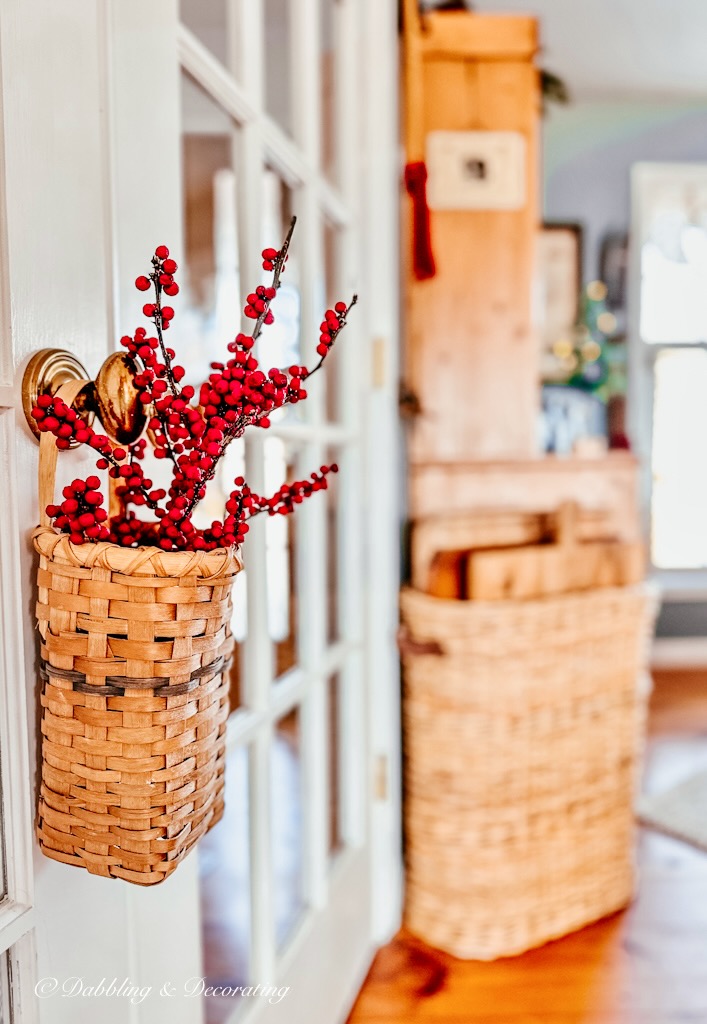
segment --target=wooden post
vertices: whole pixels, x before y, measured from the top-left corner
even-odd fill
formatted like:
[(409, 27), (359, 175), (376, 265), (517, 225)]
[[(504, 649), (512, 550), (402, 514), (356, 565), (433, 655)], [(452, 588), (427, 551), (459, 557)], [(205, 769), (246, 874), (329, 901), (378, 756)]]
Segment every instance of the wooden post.
[(537, 409), (539, 400), (537, 343), (531, 323), (531, 293), (535, 240), (539, 217), (538, 181), (539, 83), (533, 60), (537, 47), (536, 21), (530, 17), (473, 14), (469, 12), (430, 12), (420, 23), (416, 0), (404, 0), (404, 130), (407, 162), (425, 160), (425, 141), (430, 131), (511, 131), (523, 134), (526, 153), (526, 202), (520, 210), (431, 210), (431, 229), (436, 275), (428, 280), (416, 280), (411, 272), (410, 199), (404, 198), (406, 290), (405, 381), (423, 407), (411, 430), (410, 447), (411, 488), (414, 495), (416, 468), (424, 463), (452, 464), (478, 459), (523, 458), (534, 454)]

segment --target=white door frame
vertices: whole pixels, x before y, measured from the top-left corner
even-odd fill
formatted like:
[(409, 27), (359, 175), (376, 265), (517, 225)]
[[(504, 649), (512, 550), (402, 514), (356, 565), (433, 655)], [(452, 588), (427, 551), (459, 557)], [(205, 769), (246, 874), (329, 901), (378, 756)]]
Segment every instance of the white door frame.
[[(365, 271), (363, 282), (365, 329), (369, 344), (370, 388), (366, 415), (367, 431), (366, 448), (369, 488), (366, 523), (367, 551), (365, 603), (367, 612), (367, 660), (365, 671), (369, 690), (370, 784), (375, 797), (371, 807), (373, 898), (373, 939), (377, 944), (387, 941), (400, 925), (403, 905), (400, 668), (397, 640), (403, 508), (405, 485), (398, 403), (400, 370), (399, 205), (402, 157), (397, 141), (399, 136), (398, 84), (399, 79), (397, 3), (364, 0), (366, 70), (361, 105), (364, 162), (352, 171), (367, 181), (362, 202), (361, 264)], [(395, 509), (398, 515), (380, 519), (377, 508)], [(379, 443), (381, 436), (388, 440), (387, 446)]]
[[(135, 317), (132, 281), (156, 242), (170, 236), (180, 246), (179, 116), (176, 53), (176, 6), (173, 0), (156, 0), (147, 7), (138, 0), (100, 0), (96, 3), (7, 0), (0, 12), (4, 162), (0, 254), (3, 331), (0, 341), (2, 452), (6, 500), (0, 532), (6, 713), (13, 729), (1, 753), (9, 782), (3, 812), (12, 848), (16, 909), (35, 904), (16, 919), (16, 936), (9, 927), (0, 931), (0, 945), (12, 941), (14, 1024), (89, 1024), (99, 1018), (104, 1023), (194, 1024), (202, 1015), (198, 1001), (151, 1000), (136, 1007), (119, 999), (79, 1000), (43, 990), (45, 999), (35, 995), (34, 984), (43, 978), (62, 980), (77, 976), (95, 984), (103, 977), (165, 979), (172, 973), (193, 973), (200, 960), (197, 860), (190, 857), (176, 876), (152, 892), (99, 878), (43, 858), (30, 838), (35, 806), (38, 697), (34, 619), (35, 563), (29, 536), (37, 520), (37, 446), (24, 420), (19, 390), (29, 356), (42, 347), (66, 347), (75, 353), (93, 375)], [(63, 472), (85, 471), (92, 463), (72, 452)], [(156, 135), (153, 106), (145, 97), (166, 96), (160, 110), (161, 133)], [(144, 175), (159, 179), (159, 187), (145, 194)], [(29, 760), (20, 748), (29, 726)], [(180, 935), (180, 942), (164, 943), (165, 935)], [(26, 696), (25, 728), (19, 728)]]

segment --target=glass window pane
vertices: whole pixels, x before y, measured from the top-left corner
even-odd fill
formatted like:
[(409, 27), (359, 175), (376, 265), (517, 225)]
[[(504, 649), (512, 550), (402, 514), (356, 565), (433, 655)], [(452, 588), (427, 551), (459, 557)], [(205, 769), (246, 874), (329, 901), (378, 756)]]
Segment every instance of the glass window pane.
[[(259, 357), (267, 367), (276, 366), (284, 368), (301, 363), (300, 333), (301, 301), (297, 231), (286, 265), (281, 277), (280, 287), (271, 307), (274, 317), (274, 323), (264, 328)], [(269, 247), (279, 249), (289, 229), (294, 209), (294, 192), (269, 168), (264, 174), (261, 241), (264, 248)], [(297, 406), (281, 411), (272, 418), (278, 422), (295, 412)], [(270, 284), (271, 275), (263, 270), (263, 283)]]
[(338, 80), (338, 71), (335, 48), (335, 34), (338, 0), (320, 0), (320, 92), (321, 114), (321, 166), (326, 176), (333, 181), (336, 176), (336, 104)]
[(227, 67), (230, 63), (229, 44), (229, 14), (232, 4), (229, 0), (180, 0), (179, 8), (181, 21), (218, 60)]
[(340, 482), (339, 475), (342, 471), (339, 449), (331, 447), (326, 450), (325, 464), (330, 465), (336, 463), (339, 467), (339, 474), (329, 474), (327, 478), (326, 505), (327, 571), (327, 640), (332, 643), (340, 638), (340, 553), (343, 540), (340, 536), (340, 518), (339, 514), (340, 492)]
[[(323, 250), (324, 264), (323, 269), (322, 310), (334, 307), (337, 301), (349, 301), (350, 297), (340, 293), (340, 255), (341, 235), (335, 225), (325, 220), (323, 228)], [(327, 419), (332, 422), (339, 420), (341, 415), (340, 407), (342, 347), (348, 343), (347, 331), (345, 329), (327, 357), (325, 377)]]
[(707, 166), (693, 167), (688, 175), (667, 169), (642, 184), (640, 192), (642, 232), (641, 245), (641, 297), (640, 329), (643, 340), (649, 344), (668, 343), (693, 343), (707, 340), (707, 306), (704, 302), (704, 283), (707, 272)]
[(303, 865), (303, 808), (301, 746), (301, 729), (299, 709), (295, 708), (277, 722), (271, 749), (271, 814), (275, 924), (277, 948), (282, 948), (288, 941), (304, 910)]
[(231, 713), (245, 704), (245, 692), (243, 667), (244, 642), (247, 635), (247, 578), (246, 571), (242, 570), (235, 579), (232, 592), (233, 610), (231, 621), (231, 629), (235, 643), (235, 647), (230, 671), (231, 675), (229, 691), (229, 707)]
[[(234, 479), (245, 474), (245, 440), (241, 438), (231, 442), (218, 465), (216, 476), (208, 485), (206, 495), (201, 504), (203, 508), (203, 518), (207, 524), (222, 517), (226, 501), (234, 486)], [(235, 578), (232, 591), (232, 602), (231, 631), (236, 645), (231, 668), (230, 707), (232, 712), (244, 703), (245, 697), (241, 671), (242, 649), (248, 630), (247, 605), (247, 573), (244, 568)]]
[(653, 475), (651, 548), (653, 564), (661, 568), (707, 568), (707, 471), (703, 451), (703, 440), (707, 434), (707, 351), (700, 349), (661, 350), (656, 357), (652, 454), (652, 471)]
[[(241, 321), (241, 288), (239, 264), (236, 182), (233, 163), (237, 132), (233, 121), (202, 88), (185, 73), (182, 77), (182, 119), (184, 253), (180, 262), (181, 291), (176, 303), (177, 312), (171, 337), (187, 371), (186, 380), (197, 388), (208, 377), (211, 361), (224, 359), (227, 344), (239, 330)], [(243, 439), (230, 445), (194, 516), (195, 525), (203, 527), (222, 517), (225, 502), (236, 477), (245, 472), (245, 451)], [(246, 577), (242, 572), (234, 583), (232, 629), (236, 643), (241, 644), (247, 632)], [(244, 701), (241, 673), (241, 649), (237, 646), (231, 670), (230, 705), (232, 712)]]
[[(7, 878), (4, 828), (4, 814), (0, 814), (0, 900), (7, 895)], [(4, 807), (3, 796), (3, 780), (0, 776), (0, 809)], [(3, 685), (9, 685), (8, 680), (3, 680)]]
[(296, 516), (292, 515), (285, 517), (274, 517), (269, 520), (267, 530), (268, 606), (270, 634), (275, 646), (275, 673), (277, 677), (295, 667), (298, 661), (297, 648), (297, 629)]
[[(275, 676), (280, 676), (297, 664), (297, 550), (296, 546), (297, 528), (297, 514), (267, 517), (266, 528), (267, 614), (269, 636), (274, 645)], [(275, 493), (284, 482), (290, 482), (298, 478), (298, 460), (299, 448), (276, 438), (267, 438), (264, 445), (265, 459), (264, 472), (267, 496)]]
[(236, 185), (233, 163), (236, 129), (231, 119), (199, 85), (183, 74), (183, 202), (185, 233), (185, 250), (180, 271), (181, 290), (171, 336), (183, 359), (189, 383), (198, 386), (208, 375), (211, 361), (223, 358), (227, 344), (239, 329), (241, 320), (241, 288), (239, 266)]
[(292, 95), (291, 52), (292, 47), (291, 6), (290, 0), (263, 0), (265, 23), (264, 27), (266, 72), (265, 77), (265, 104), (267, 112), (287, 133), (292, 134), (292, 112), (291, 99)]
[(10, 963), (9, 951), (5, 951), (0, 956), (0, 1024), (13, 1024), (14, 1018), (12, 1003), (12, 993)]
[[(248, 750), (242, 746), (228, 752), (226, 763), (226, 805), (223, 819), (203, 837), (199, 845), (199, 865), (204, 971), (207, 985), (241, 986), (251, 981), (249, 964), (251, 923), (250, 885), (248, 771)], [(235, 1000), (231, 997), (213, 997), (204, 1000), (206, 1024), (224, 1024), (233, 1012)]]
[(342, 711), (341, 688), (341, 677), (336, 673), (328, 680), (328, 733), (329, 789), (329, 853), (331, 858), (343, 847), (341, 802), (342, 778), (341, 766), (342, 758), (342, 738), (341, 723)]

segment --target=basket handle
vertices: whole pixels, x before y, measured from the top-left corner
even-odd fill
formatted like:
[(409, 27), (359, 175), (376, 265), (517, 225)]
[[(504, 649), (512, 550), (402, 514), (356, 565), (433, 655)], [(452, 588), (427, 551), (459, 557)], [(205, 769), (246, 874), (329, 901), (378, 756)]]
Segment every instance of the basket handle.
[[(46, 431), (41, 433), (39, 448), (38, 471), (38, 496), (41, 526), (48, 527), (52, 524), (46, 512), (46, 507), (54, 502), (58, 451), (54, 435)], [(86, 380), (72, 380), (60, 386), (54, 397), (59, 398), (71, 407), (79, 392), (90, 382)]]
[(431, 655), (440, 656), (445, 653), (439, 642), (432, 640), (426, 641), (414, 639), (411, 634), (407, 626), (403, 625), (398, 631), (397, 638), (398, 649), (403, 657), (409, 655), (417, 656), (422, 655)]

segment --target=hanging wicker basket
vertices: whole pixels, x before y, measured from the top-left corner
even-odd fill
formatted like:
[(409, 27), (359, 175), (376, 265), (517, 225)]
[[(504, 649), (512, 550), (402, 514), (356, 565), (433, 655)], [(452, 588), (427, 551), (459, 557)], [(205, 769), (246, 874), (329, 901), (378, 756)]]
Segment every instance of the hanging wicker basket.
[[(39, 557), (37, 619), (41, 640), (42, 768), (36, 837), (45, 856), (87, 869), (92, 873), (148, 886), (163, 881), (223, 812), (226, 719), (228, 714), (228, 670), (233, 644), (230, 628), (232, 583), (242, 564), (233, 549), (208, 552), (165, 552), (155, 547), (125, 548), (107, 543), (73, 545), (67, 536), (55, 533), (42, 510), (42, 524), (32, 535)], [(43, 433), (40, 445), (40, 509), (53, 500), (57, 453), (52, 436)]]

